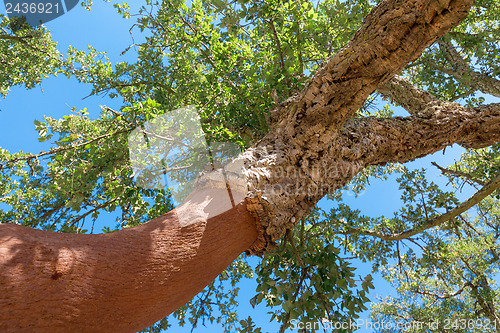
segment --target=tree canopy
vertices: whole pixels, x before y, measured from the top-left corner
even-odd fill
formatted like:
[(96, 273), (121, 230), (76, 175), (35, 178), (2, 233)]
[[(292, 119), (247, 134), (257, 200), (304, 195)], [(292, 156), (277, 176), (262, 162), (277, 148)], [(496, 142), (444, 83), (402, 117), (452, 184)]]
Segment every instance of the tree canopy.
[[(411, 325), (410, 332), (427, 332), (429, 323), (438, 322), (457, 332), (500, 332), (500, 292), (498, 288), (500, 220), (500, 145), (497, 104), (491, 102), (500, 96), (500, 4), (494, 0), (475, 1), (466, 18), (383, 83), (342, 126), (342, 134), (349, 139), (350, 160), (342, 174), (350, 174), (348, 184), (314, 195), (328, 199), (328, 209), (316, 205), (299, 221), (294, 221), (281, 231), (269, 232), (259, 265), (249, 265), (247, 253), (240, 256), (193, 300), (145, 331), (160, 332), (173, 320), (195, 327), (209, 321), (220, 323), (226, 332), (260, 332), (265, 330), (238, 313), (237, 296), (241, 282), (255, 277), (259, 286), (250, 301), (253, 307), (262, 302), (269, 308), (269, 319), (279, 322), (282, 333), (293, 324), (327, 321), (334, 323), (354, 321), (371, 306), (372, 320)], [(359, 28), (381, 13), (369, 14), (381, 1), (237, 0), (147, 1), (132, 9), (126, 3), (114, 3), (118, 13), (131, 20), (132, 33), (144, 37), (144, 42), (124, 47), (124, 53), (136, 53), (136, 61), (111, 63), (103, 50), (60, 49), (44, 26), (33, 28), (3, 16), (0, 23), (0, 94), (7, 99), (10, 87), (23, 86), (30, 90), (50, 75), (64, 75), (90, 87), (90, 95), (104, 95), (121, 103), (118, 111), (103, 105), (98, 116), (90, 110), (76, 110), (58, 120), (49, 115), (33, 121), (41, 142), (48, 142), (52, 148), (44, 152), (12, 152), (0, 148), (0, 201), (9, 207), (0, 209), (0, 222), (65, 233), (98, 233), (93, 224), (109, 212), (117, 219), (101, 231), (107, 233), (139, 225), (172, 210), (174, 202), (169, 188), (138, 186), (129, 160), (128, 137), (133, 130), (170, 111), (191, 105), (196, 107), (207, 143), (231, 142), (244, 152), (291, 119), (288, 106), (314, 85), (315, 75), (336, 55), (349, 51), (349, 41), (363, 33)], [(375, 177), (386, 180), (396, 176), (403, 205), (391, 216), (369, 216), (345, 203), (345, 190), (361, 193)], [(422, 169), (409, 169), (404, 163), (445, 148), (455, 142), (467, 148), (452, 166), (432, 164)], [(379, 300), (369, 298), (373, 275), (358, 276), (354, 260), (372, 263), (373, 274), (380, 274), (396, 288), (397, 295)], [(372, 142), (382, 133), (391, 133), (385, 141), (395, 140), (385, 159), (364, 152), (372, 144), (355, 138), (365, 132), (373, 133)], [(426, 175), (426, 168), (437, 168), (449, 185), (440, 186)], [(409, 124), (405, 131), (414, 141), (403, 141), (390, 123)], [(479, 121), (454, 119), (451, 109), (482, 117)], [(476, 191), (468, 200), (459, 194), (462, 188)], [(452, 131), (465, 123), (468, 138)], [(379, 328), (379, 332), (397, 332), (396, 326)], [(321, 326), (303, 327), (306, 332), (322, 331)], [(430, 123), (434, 114), (443, 114), (439, 121)], [(451, 1), (438, 1), (447, 9)], [(315, 133), (299, 133), (306, 139)], [(91, 10), (91, 1), (82, 3)]]

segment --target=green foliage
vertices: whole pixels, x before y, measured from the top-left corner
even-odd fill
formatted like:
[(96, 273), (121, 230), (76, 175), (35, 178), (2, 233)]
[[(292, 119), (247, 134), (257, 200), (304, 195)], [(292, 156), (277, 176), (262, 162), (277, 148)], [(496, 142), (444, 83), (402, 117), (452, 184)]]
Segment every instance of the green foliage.
[(32, 28), (28, 25), (18, 18), (9, 19), (3, 15), (0, 15), (0, 96), (5, 97), (8, 93), (9, 89), (14, 86), (22, 85), (29, 89), (40, 83), (42, 79), (54, 74), (58, 73), (61, 63), (61, 56), (59, 52), (56, 48), (56, 44), (52, 39), (50, 34), (45, 28), (41, 27)]
[[(475, 1), (469, 15), (461, 24), (453, 29), (446, 37), (456, 45), (460, 54), (472, 70), (497, 78), (500, 73), (498, 60), (500, 55), (498, 46), (499, 34), (499, 16), (500, 10), (498, 2), (494, 0)], [(444, 55), (437, 44), (427, 49), (419, 59), (407, 67), (406, 72), (415, 84), (445, 100), (463, 100), (469, 105), (476, 105), (484, 102), (484, 97), (476, 97), (477, 89), (475, 82), (471, 81), (470, 75), (462, 75), (458, 78), (453, 75), (453, 65)]]
[[(478, 204), (473, 215), (462, 214), (440, 226), (420, 234), (411, 241), (419, 246), (409, 247), (405, 253), (398, 253), (398, 261), (383, 268), (383, 276), (397, 288), (398, 293), (397, 297), (387, 297), (372, 306), (372, 318), (376, 320), (403, 324), (410, 328), (408, 332), (428, 332), (430, 327), (459, 332), (495, 332), (500, 296), (497, 283), (500, 266), (498, 253), (500, 249), (499, 235), (500, 225), (498, 190), (496, 194), (485, 199)], [(461, 170), (461, 177), (457, 177), (457, 173), (447, 173), (448, 177), (456, 186), (484, 181), (498, 173), (498, 144), (488, 149), (470, 150), (463, 154), (461, 160), (454, 165)], [(433, 193), (425, 201), (431, 203), (436, 207), (450, 209), (457, 200), (449, 193), (440, 193), (433, 188), (426, 193)], [(418, 218), (427, 218), (421, 207), (411, 211)], [(410, 201), (414, 200), (415, 187), (404, 197)], [(381, 329), (380, 332), (395, 332), (395, 329)], [(410, 212), (411, 203), (406, 206), (405, 211)]]
[[(171, 195), (167, 189), (142, 189), (134, 181), (128, 157), (127, 136), (133, 129), (166, 112), (187, 105), (196, 106), (208, 142), (232, 141), (244, 150), (268, 132), (268, 112), (304, 87), (315, 70), (348, 42), (376, 1), (237, 0), (147, 1), (134, 14), (125, 2), (113, 2), (117, 12), (125, 18), (137, 17), (134, 32), (145, 35), (145, 42), (125, 49), (123, 53), (136, 52), (136, 61), (111, 63), (105, 53), (90, 46), (86, 51), (70, 48), (63, 57), (45, 27), (29, 28), (21, 22), (0, 17), (0, 95), (7, 96), (10, 87), (21, 85), (30, 89), (50, 75), (65, 75), (91, 86), (91, 95), (105, 95), (122, 103), (119, 112), (106, 107), (94, 120), (86, 110), (74, 111), (60, 120), (49, 117), (33, 122), (40, 141), (50, 144), (51, 150), (37, 154), (0, 151), (0, 222), (15, 223), (46, 230), (77, 233), (95, 232), (93, 226), (101, 214), (108, 214), (116, 219), (116, 226), (105, 226), (104, 232), (137, 225), (172, 209)], [(470, 328), (450, 327), (459, 332), (483, 332), (490, 328), (483, 325), (498, 315), (499, 293), (494, 278), (498, 276), (499, 191), (481, 202), (474, 213), (462, 214), (439, 226), (402, 240), (385, 241), (373, 235), (393, 235), (415, 228), (422, 228), (429, 221), (459, 205), (458, 195), (428, 180), (424, 170), (412, 170), (397, 164), (365, 168), (345, 188), (328, 195), (332, 208), (327, 212), (317, 208), (281, 240), (276, 251), (267, 253), (255, 270), (240, 256), (215, 281), (189, 303), (144, 332), (159, 332), (168, 328), (172, 320), (194, 327), (208, 323), (220, 323), (226, 332), (262, 332), (253, 319), (237, 311), (238, 282), (257, 276), (257, 294), (250, 300), (253, 306), (262, 303), (268, 307), (271, 321), (277, 321), (285, 330), (293, 319), (299, 322), (341, 322), (356, 318), (367, 308), (369, 290), (373, 288), (371, 274), (360, 278), (354, 268), (355, 260), (369, 263), (397, 288), (398, 294), (372, 305), (372, 318), (392, 322), (438, 322), (444, 325), (446, 319), (477, 320)], [(447, 36), (470, 69), (497, 79), (499, 75), (499, 10), (497, 0), (477, 0), (468, 18)], [(468, 75), (454, 76), (454, 68), (437, 45), (432, 45), (422, 56), (403, 71), (413, 83), (445, 100), (463, 100), (470, 105), (485, 103)], [(345, 192), (361, 194), (374, 178), (386, 180), (394, 173), (399, 174), (398, 181), (403, 205), (393, 216), (367, 216), (345, 204)], [(499, 144), (485, 149), (468, 150), (456, 164), (444, 173), (455, 190), (469, 185), (478, 189), (500, 172)], [(372, 96), (358, 113), (357, 117), (391, 117), (394, 109)], [(93, 1), (83, 1), (82, 5), (90, 9)], [(412, 332), (424, 332), (429, 327), (417, 328)]]
[(120, 214), (116, 218), (120, 227), (133, 226), (169, 211), (172, 207), (170, 203), (170, 194), (164, 190), (155, 191), (138, 188), (132, 181), (128, 155), (127, 134), (137, 125), (129, 121), (130, 115), (140, 110), (145, 114), (157, 112), (149, 105), (140, 104), (126, 109), (124, 114), (118, 117), (108, 109), (104, 109), (99, 119), (91, 120), (87, 111), (83, 110), (57, 120), (46, 116), (43, 122), (36, 120), (35, 127), (39, 134), (39, 141), (49, 141), (54, 147), (51, 151), (34, 155), (25, 153), (10, 154), (4, 150), (0, 160), (2, 163), (0, 173), (8, 185), (0, 193), (2, 201), (12, 208), (6, 211), (0, 211), (0, 219), (5, 222), (14, 222), (47, 230), (70, 230), (83, 232), (83, 225), (86, 219), (92, 220), (92, 225), (102, 212)]
[[(335, 241), (335, 231), (331, 228), (331, 224), (321, 223), (319, 208), (314, 213), (310, 214), (294, 231), (294, 235), (290, 234), (281, 242), (281, 248), (273, 252), (267, 253), (256, 270), (258, 277), (257, 295), (250, 300), (253, 307), (264, 300), (270, 309), (271, 321), (275, 320), (281, 324), (283, 328), (289, 327), (292, 322), (315, 322), (325, 318), (331, 322), (346, 322), (354, 318), (358, 318), (358, 313), (366, 309), (364, 303), (368, 302), (367, 293), (373, 287), (371, 274), (359, 280), (355, 278), (355, 269), (340, 253), (340, 249)], [(361, 281), (361, 288), (357, 285)]]

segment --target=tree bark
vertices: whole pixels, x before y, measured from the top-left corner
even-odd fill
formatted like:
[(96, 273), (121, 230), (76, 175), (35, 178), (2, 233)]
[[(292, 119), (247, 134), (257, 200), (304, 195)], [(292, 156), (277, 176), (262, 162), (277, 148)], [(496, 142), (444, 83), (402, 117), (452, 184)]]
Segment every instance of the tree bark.
[[(208, 284), (240, 254), (251, 246), (257, 236), (255, 220), (248, 212), (244, 201), (220, 214), (213, 216), (226, 203), (224, 190), (200, 190), (192, 195), (184, 205), (140, 226), (108, 234), (79, 235), (48, 232), (11, 224), (0, 224), (0, 332), (136, 332), (153, 324), (186, 303)], [(190, 225), (180, 222), (178, 215), (190, 213)]]
[(460, 54), (450, 40), (441, 39), (438, 43), (441, 50), (452, 68), (452, 70), (446, 71), (456, 79), (457, 81), (465, 83), (474, 89), (493, 96), (500, 97), (500, 81), (486, 74), (473, 70), (466, 61)]
[[(338, 138), (342, 128), (355, 114), (365, 101), (379, 86), (399, 72), (411, 61), (417, 59), (426, 48), (465, 18), (473, 0), (441, 1), (397, 0), (382, 2), (367, 15), (361, 28), (347, 45), (316, 72), (309, 85), (299, 94), (271, 112), (274, 129), (255, 146), (243, 154), (248, 171), (250, 192), (249, 196), (253, 196), (260, 222), (265, 230), (265, 237), (268, 244), (280, 238), (310, 211), (312, 207), (326, 194), (345, 185), (366, 166), (362, 159), (357, 160), (352, 156), (363, 157), (363, 150), (354, 151), (350, 146), (339, 146)], [(366, 145), (371, 140), (370, 136), (358, 136)], [(346, 157), (343, 152), (347, 149), (351, 155)], [(258, 253), (266, 249), (253, 249)]]
[[(473, 0), (386, 0), (369, 14), (351, 42), (314, 75), (312, 81), (301, 94), (288, 101), (272, 112), (273, 130), (252, 148), (239, 156), (245, 164), (248, 187), (247, 199), (219, 215), (209, 214), (220, 202), (224, 189), (199, 190), (192, 195), (189, 202), (173, 211), (138, 227), (103, 235), (75, 235), (50, 233), (12, 225), (0, 225), (0, 330), (7, 332), (30, 331), (104, 331), (131, 332), (144, 328), (167, 315), (194, 296), (242, 252), (263, 253), (270, 244), (285, 234), (327, 193), (343, 186), (368, 165), (397, 160), (411, 160), (433, 152), (455, 142), (472, 141), (491, 142), (497, 140), (500, 126), (496, 112), (492, 117), (470, 117), (450, 139), (441, 131), (439, 143), (433, 143), (433, 119), (437, 119), (453, 128), (467, 112), (453, 118), (411, 118), (403, 120), (350, 119), (371, 93), (411, 61), (418, 58), (424, 49), (464, 19)], [(184, 226), (177, 217), (180, 211), (195, 213), (192, 223)], [(419, 134), (419, 145), (410, 145), (409, 133)], [(423, 133), (412, 131), (411, 121), (420, 122)], [(479, 124), (483, 121), (491, 121), (487, 132), (481, 131)], [(465, 139), (459, 135), (467, 132)]]

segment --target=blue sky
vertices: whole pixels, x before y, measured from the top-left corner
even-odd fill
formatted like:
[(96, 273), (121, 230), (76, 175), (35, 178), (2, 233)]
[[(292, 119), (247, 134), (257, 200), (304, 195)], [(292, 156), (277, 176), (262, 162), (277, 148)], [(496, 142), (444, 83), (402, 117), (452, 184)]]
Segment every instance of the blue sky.
[[(47, 115), (58, 118), (69, 113), (72, 107), (79, 109), (87, 108), (91, 115), (97, 117), (100, 111), (99, 105), (106, 105), (116, 109), (121, 108), (119, 103), (106, 97), (95, 96), (83, 99), (91, 92), (91, 86), (80, 84), (74, 79), (59, 76), (46, 79), (38, 86), (28, 91), (21, 87), (14, 87), (5, 99), (0, 99), (0, 146), (12, 152), (21, 150), (35, 152), (48, 149), (47, 144), (39, 143), (33, 121)], [(85, 50), (89, 44), (99, 51), (105, 51), (112, 62), (128, 60), (133, 60), (135, 54), (133, 49), (124, 56), (119, 54), (133, 43), (129, 28), (134, 22), (134, 18), (127, 20), (118, 15), (112, 5), (96, 0), (90, 13), (78, 5), (68, 13), (46, 24), (61, 52), (65, 53), (69, 45)], [(376, 216), (381, 215), (391, 216), (399, 207), (401, 202), (394, 176), (388, 181), (372, 180), (366, 192), (356, 198), (347, 196), (347, 202), (352, 208), (359, 209), (366, 215)], [(253, 310), (248, 300), (255, 295), (256, 281), (248, 281), (241, 285), (239, 313), (242, 319), (251, 316), (263, 332), (278, 332), (279, 325), (268, 322), (267, 309), (261, 305)], [(434, 161), (441, 165), (450, 165), (462, 150), (456, 147), (447, 150), (445, 156), (440, 152), (415, 162), (409, 163), (408, 167), (429, 167), (429, 175), (437, 184), (444, 185), (445, 179), (438, 177), (439, 173), (436, 168), (430, 167), (430, 162)], [(378, 276), (374, 276), (375, 289), (370, 293), (370, 297), (385, 296), (394, 291), (389, 284)], [(210, 332), (219, 331), (218, 326), (199, 327), (195, 332)], [(363, 276), (369, 273), (370, 265), (360, 265), (357, 274)], [(170, 332), (184, 332), (189, 329), (174, 326)], [(330, 206), (325, 200), (319, 204), (326, 209)], [(140, 41), (141, 37), (137, 32), (134, 36), (135, 42)], [(470, 190), (458, 196), (464, 198), (470, 195)], [(114, 217), (101, 223), (114, 223)], [(5, 8), (0, 4), (0, 13), (5, 14)], [(252, 258), (251, 262), (256, 265), (258, 258)], [(362, 318), (367, 319), (369, 313), (364, 313)], [(361, 330), (358, 332), (369, 332), (369, 330)]]

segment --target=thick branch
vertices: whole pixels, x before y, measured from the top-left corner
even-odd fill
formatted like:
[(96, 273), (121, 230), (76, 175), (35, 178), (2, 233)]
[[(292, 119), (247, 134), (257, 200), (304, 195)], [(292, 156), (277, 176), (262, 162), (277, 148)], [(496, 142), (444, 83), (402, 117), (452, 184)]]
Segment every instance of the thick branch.
[(467, 148), (484, 148), (500, 141), (500, 104), (493, 104), (472, 108), (463, 107), (453, 103), (445, 103), (434, 108), (431, 116), (419, 117), (414, 116), (406, 117), (352, 119), (345, 126), (338, 144), (344, 147), (344, 156), (358, 156), (368, 165), (378, 165), (393, 162), (404, 163), (431, 154), (455, 143)]
[(468, 85), (471, 85), (474, 89), (500, 98), (500, 81), (485, 74), (473, 70), (466, 61), (460, 54), (449, 40), (441, 39), (438, 42), (441, 50), (452, 67), (451, 75), (457, 80), (462, 82), (466, 81)]
[[(454, 103), (443, 102), (439, 103), (430, 102), (431, 107), (427, 108), (425, 114), (403, 118), (399, 117), (383, 119), (377, 118), (351, 119), (342, 132), (337, 144), (343, 148), (343, 157), (355, 160), (362, 160), (367, 165), (384, 164), (390, 162), (397, 162), (404, 163), (440, 150), (454, 143), (473, 148), (481, 148), (500, 141), (500, 104), (494, 104), (473, 108), (466, 108)], [(422, 231), (439, 225), (462, 213), (499, 188), (500, 184), (500, 175), (498, 175), (468, 200), (454, 209), (415, 228), (395, 235), (384, 235), (371, 230), (359, 231), (347, 231), (346, 234), (357, 234), (374, 236), (386, 240), (399, 240), (410, 237)], [(420, 108), (425, 108), (425, 104), (421, 104)]]
[[(278, 122), (284, 128), (283, 135), (293, 136), (295, 141), (306, 142), (310, 140), (310, 135), (318, 133), (319, 127), (332, 128), (339, 128), (348, 118), (352, 117), (370, 94), (382, 83), (400, 71), (410, 62), (417, 59), (423, 50), (461, 21), (466, 15), (473, 1), (418, 1), (394, 0), (396, 1), (385, 1), (378, 6), (366, 17), (362, 26), (350, 42), (323, 67), (316, 72), (310, 84), (298, 97), (274, 111), (272, 119)], [(307, 130), (303, 133), (296, 133), (296, 123), (300, 123)]]
[(443, 102), (431, 94), (415, 87), (411, 82), (397, 75), (396, 75), (380, 86), (378, 90), (383, 96), (402, 107), (412, 115), (425, 114), (427, 109), (433, 105), (442, 103)]
[[(311, 82), (300, 95), (287, 101), (272, 112), (271, 116), (275, 129), (242, 156), (246, 164), (249, 178), (250, 196), (256, 197), (256, 204), (260, 206), (260, 219), (270, 241), (279, 239), (291, 228), (327, 193), (346, 184), (353, 176), (364, 168), (363, 162), (344, 158), (338, 145), (333, 144), (344, 124), (361, 107), (366, 99), (379, 85), (399, 72), (410, 62), (418, 58), (423, 50), (465, 18), (473, 0), (450, 1), (395, 0), (385, 1), (372, 10), (350, 43), (316, 72)], [(313, 169), (335, 168), (337, 173), (317, 176)], [(361, 152), (354, 152), (355, 156), (363, 156)], [(313, 194), (307, 188), (314, 187)]]

